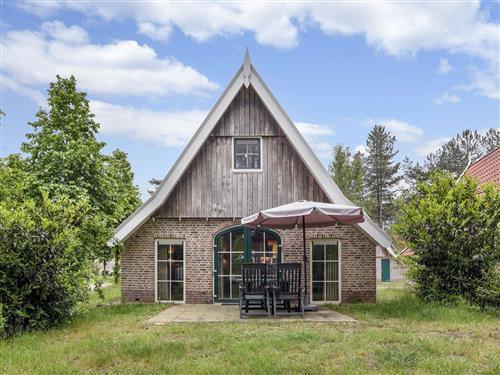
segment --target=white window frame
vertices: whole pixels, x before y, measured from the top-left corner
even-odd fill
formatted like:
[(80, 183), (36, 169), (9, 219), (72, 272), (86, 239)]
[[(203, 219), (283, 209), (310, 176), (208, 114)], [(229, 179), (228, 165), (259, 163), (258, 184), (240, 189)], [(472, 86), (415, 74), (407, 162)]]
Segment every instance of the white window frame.
[[(186, 252), (185, 240), (177, 239), (155, 239), (155, 254), (154, 258), (155, 280), (155, 302), (159, 303), (182, 304), (186, 303)], [(158, 245), (182, 245), (183, 251), (183, 301), (176, 301), (168, 300), (170, 301), (162, 300), (158, 300)]]
[[(262, 172), (263, 170), (263, 138), (260, 136), (236, 136), (232, 138), (232, 172), (235, 173), (249, 173)], [(258, 169), (236, 169), (235, 166), (235, 140), (237, 140), (238, 139), (259, 139), (260, 151), (260, 168)]]
[[(324, 304), (338, 304), (342, 303), (342, 281), (341, 246), (341, 240), (332, 238), (330, 239), (312, 239), (309, 244), (310, 245), (309, 252), (309, 267), (310, 271), (309, 273), (310, 297), (312, 302), (319, 305)], [(313, 284), (313, 260), (312, 256), (313, 244), (325, 245), (329, 245), (338, 244), (338, 275), (339, 273), (338, 282), (338, 286), (339, 290), (338, 297), (339, 295), (338, 301), (317, 301), (313, 300), (313, 294), (312, 290)]]

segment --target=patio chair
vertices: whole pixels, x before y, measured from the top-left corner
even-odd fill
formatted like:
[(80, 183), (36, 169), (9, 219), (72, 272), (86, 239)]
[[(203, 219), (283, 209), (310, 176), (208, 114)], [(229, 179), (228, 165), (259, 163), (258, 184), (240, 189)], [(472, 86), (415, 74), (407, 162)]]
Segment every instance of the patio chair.
[(269, 290), (267, 286), (267, 265), (259, 263), (245, 263), (242, 268), (242, 277), (240, 287), (240, 298), (239, 302), (240, 314), (240, 319), (246, 316), (249, 316), (249, 310), (254, 306), (256, 301), (259, 305), (259, 308), (265, 309), (267, 317), (270, 315), (269, 300)]
[[(299, 315), (304, 316), (303, 292), (301, 282), (301, 263), (282, 263), (276, 265), (276, 281), (272, 287), (273, 295), (273, 316), (282, 315)], [(284, 309), (288, 312), (278, 314), (277, 308), (277, 304), (283, 304)], [(297, 305), (296, 311), (292, 311), (291, 303), (296, 301)]]

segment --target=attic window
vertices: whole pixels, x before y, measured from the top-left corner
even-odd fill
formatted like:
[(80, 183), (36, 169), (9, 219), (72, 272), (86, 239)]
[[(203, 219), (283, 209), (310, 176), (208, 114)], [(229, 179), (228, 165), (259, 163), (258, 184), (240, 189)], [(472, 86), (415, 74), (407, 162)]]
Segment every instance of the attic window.
[(234, 170), (261, 170), (261, 138), (234, 138), (234, 145), (233, 149), (234, 155), (233, 164)]

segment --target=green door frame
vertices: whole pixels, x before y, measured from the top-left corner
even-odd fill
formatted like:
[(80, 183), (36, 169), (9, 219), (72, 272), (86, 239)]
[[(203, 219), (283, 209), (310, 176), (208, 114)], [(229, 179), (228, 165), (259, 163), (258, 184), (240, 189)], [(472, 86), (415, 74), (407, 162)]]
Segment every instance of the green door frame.
[[(219, 255), (217, 246), (218, 240), (221, 236), (229, 232), (243, 229), (244, 235), (244, 262), (249, 264), (252, 260), (251, 247), (251, 232), (254, 230), (240, 225), (236, 225), (222, 230), (216, 233), (213, 239), (213, 287), (214, 285), (213, 293), (214, 303), (236, 303), (238, 299), (224, 299), (218, 298), (218, 292), (219, 288), (218, 281), (218, 273)], [(278, 261), (282, 262), (282, 241), (281, 236), (277, 232), (270, 229), (259, 228), (258, 231), (276, 236), (278, 240)]]
[(386, 282), (390, 281), (390, 259), (386, 258), (382, 258), (381, 261), (381, 280), (382, 282)]

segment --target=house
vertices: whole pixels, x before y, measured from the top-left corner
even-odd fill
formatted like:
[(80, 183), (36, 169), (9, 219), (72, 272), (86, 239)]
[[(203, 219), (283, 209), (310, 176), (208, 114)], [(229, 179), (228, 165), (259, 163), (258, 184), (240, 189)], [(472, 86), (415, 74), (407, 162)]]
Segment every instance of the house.
[(383, 247), (377, 245), (376, 250), (376, 275), (377, 281), (387, 282), (390, 281), (399, 281), (407, 279), (405, 276), (406, 268), (401, 261), (390, 252), (390, 251)]
[(478, 160), (471, 164), (464, 173), (478, 180), (481, 186), (487, 183), (494, 183), (497, 187), (500, 186), (500, 147), (496, 147), (495, 149), (488, 153)]
[[(303, 250), (301, 230), (251, 230), (240, 225), (240, 219), (261, 210), (299, 200), (307, 200), (351, 204), (333, 181), (324, 167), (270, 91), (251, 63), (247, 52), (242, 65), (154, 194), (115, 230), (115, 239), (124, 243), (122, 259), (122, 297), (124, 301), (198, 303), (232, 302), (238, 299), (238, 282), (243, 262), (301, 262)], [(391, 250), (391, 239), (367, 216), (363, 223), (355, 225), (341, 225), (307, 230), (307, 239), (310, 251), (309, 274), (310, 299), (315, 303), (330, 302), (335, 303), (355, 301), (375, 302), (376, 296), (376, 244)]]

